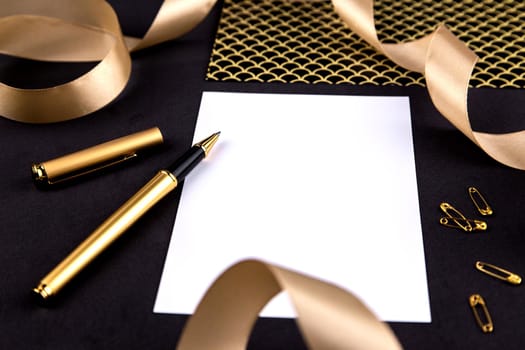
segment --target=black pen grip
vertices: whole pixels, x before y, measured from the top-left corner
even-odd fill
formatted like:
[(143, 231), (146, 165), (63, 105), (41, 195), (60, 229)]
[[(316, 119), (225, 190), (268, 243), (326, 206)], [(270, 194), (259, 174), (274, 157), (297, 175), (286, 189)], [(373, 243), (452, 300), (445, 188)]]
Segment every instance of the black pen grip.
[(193, 146), (172, 164), (166, 169), (169, 171), (176, 177), (177, 181), (181, 182), (190, 171), (205, 157), (205, 153), (201, 146)]

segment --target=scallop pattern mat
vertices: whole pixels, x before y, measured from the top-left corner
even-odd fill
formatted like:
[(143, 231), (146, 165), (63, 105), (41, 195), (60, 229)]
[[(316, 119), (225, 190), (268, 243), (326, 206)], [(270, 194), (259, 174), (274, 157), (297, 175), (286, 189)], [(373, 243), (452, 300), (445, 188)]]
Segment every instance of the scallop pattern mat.
[[(421, 74), (403, 69), (375, 50), (348, 29), (334, 11), (330, 0), (225, 0), (207, 74), (207, 80), (216, 81), (310, 83), (372, 85), (425, 86), (424, 78)], [(521, 0), (380, 0), (375, 2), (375, 21), (380, 40), (385, 43), (396, 43), (410, 41), (432, 32), (439, 23), (444, 23), (480, 57), (470, 81), (471, 87), (514, 88), (525, 88), (525, 2)]]

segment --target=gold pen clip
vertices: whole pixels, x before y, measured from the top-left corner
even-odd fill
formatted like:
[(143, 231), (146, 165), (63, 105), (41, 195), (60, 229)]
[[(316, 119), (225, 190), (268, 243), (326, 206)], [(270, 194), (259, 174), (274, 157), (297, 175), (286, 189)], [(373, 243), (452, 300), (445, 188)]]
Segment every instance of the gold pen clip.
[(487, 223), (481, 220), (477, 220), (467, 219), (460, 211), (455, 208), (449, 203), (444, 202), (439, 205), (441, 209), (448, 217), (443, 217), (439, 220), (441, 224), (448, 227), (459, 228), (466, 232), (477, 231), (483, 231), (487, 229)]
[(137, 157), (136, 153), (128, 155), (123, 155), (122, 157), (103, 163), (91, 168), (83, 169), (82, 171), (70, 173), (65, 176), (52, 179), (46, 176), (46, 172), (43, 163), (37, 164), (32, 164), (32, 171), (34, 175), (34, 181), (39, 182), (45, 181), (49, 185), (53, 185), (72, 180), (82, 176), (91, 174), (104, 169), (114, 166), (132, 159)]
[(33, 164), (31, 168), (34, 180), (37, 185), (52, 185), (60, 183), (86, 175), (127, 161), (137, 157), (137, 153), (146, 148), (162, 144), (163, 140), (163, 135), (157, 127), (142, 131), (115, 139), (50, 160), (44, 162)]
[(469, 187), (468, 190), (469, 195), (476, 208), (479, 212), (481, 215), (485, 216), (492, 215), (493, 211), (491, 207), (490, 207), (485, 199), (481, 194), (477, 188), (473, 187)]
[(475, 264), (476, 269), (488, 275), (514, 285), (520, 285), (522, 280), (520, 276), (516, 274), (494, 265), (485, 262), (477, 261)]
[[(469, 297), (469, 303), (472, 310), (474, 314), (476, 321), (484, 333), (488, 333), (492, 332), (494, 328), (493, 323), (485, 302), (481, 295), (477, 294), (474, 294)], [(481, 309), (483, 316), (479, 315), (481, 314), (480, 309)]]

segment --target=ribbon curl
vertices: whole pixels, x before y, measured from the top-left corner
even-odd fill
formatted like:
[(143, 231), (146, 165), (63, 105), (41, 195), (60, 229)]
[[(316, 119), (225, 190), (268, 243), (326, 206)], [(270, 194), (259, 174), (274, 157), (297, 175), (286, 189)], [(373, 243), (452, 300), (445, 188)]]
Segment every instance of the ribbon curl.
[(410, 42), (398, 44), (382, 44), (378, 38), (374, 22), (373, 0), (332, 0), (335, 10), (349, 27), (377, 50), (385, 55), (404, 68), (422, 73), (425, 77), (429, 93), (434, 104), (438, 111), (473, 142), (494, 159), (510, 167), (525, 170), (525, 131), (500, 134), (492, 134), (473, 131), (471, 126), (467, 109), (467, 100), (469, 81), (475, 64), (478, 58), (475, 53), (449, 31), (444, 25), (440, 25), (434, 32), (420, 39)]
[[(103, 0), (78, 0), (73, 3), (67, 0), (42, 1), (24, 0), (13, 2), (4, 0), (0, 9), (0, 53), (37, 60), (73, 62), (101, 60), (94, 68), (84, 75), (68, 83), (44, 89), (20, 89), (0, 83), (0, 115), (13, 120), (31, 123), (45, 123), (62, 121), (80, 117), (100, 109), (116, 98), (126, 86), (131, 70), (129, 51), (136, 51), (180, 36), (195, 27), (210, 11), (217, 0), (165, 0), (143, 39), (122, 36), (117, 16), (109, 4)], [(525, 131), (500, 134), (481, 133), (472, 130), (467, 109), (468, 84), (477, 56), (442, 24), (433, 33), (415, 41), (399, 44), (384, 44), (379, 41), (375, 27), (373, 7), (374, 0), (332, 0), (335, 10), (349, 27), (371, 45), (401, 66), (424, 74), (432, 101), (441, 114), (491, 157), (507, 166), (525, 170)]]
[(123, 37), (117, 15), (109, 4), (103, 0), (77, 0), (73, 2), (68, 0), (39, 1), (27, 0), (10, 1), (4, 0), (0, 7), (0, 53), (23, 58), (45, 61), (78, 62), (100, 61), (95, 67), (81, 77), (64, 84), (42, 89), (20, 89), (0, 83), (0, 115), (13, 120), (30, 123), (47, 123), (63, 121), (80, 117), (100, 109), (115, 99), (122, 91), (128, 82), (131, 71), (131, 59), (128, 51), (136, 51), (179, 36), (187, 32), (197, 25), (209, 12), (216, 0), (165, 0), (144, 38)]
[(245, 349), (253, 326), (259, 313), (268, 301), (282, 290), (287, 292), (297, 313), (297, 323), (309, 348), (313, 350), (355, 350), (359, 349), (374, 350), (400, 350), (401, 346), (389, 327), (380, 321), (353, 295), (335, 286), (280, 267), (256, 260), (245, 260), (231, 267), (218, 278), (203, 297), (195, 312), (186, 324), (178, 344), (177, 350), (200, 350), (217, 349), (240, 350)]

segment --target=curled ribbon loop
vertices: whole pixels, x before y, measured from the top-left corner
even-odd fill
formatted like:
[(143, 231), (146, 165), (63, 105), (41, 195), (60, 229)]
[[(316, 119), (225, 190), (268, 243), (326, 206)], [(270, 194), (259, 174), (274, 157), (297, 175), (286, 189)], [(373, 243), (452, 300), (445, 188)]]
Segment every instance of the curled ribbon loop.
[[(90, 72), (68, 83), (44, 89), (19, 89), (0, 83), (0, 115), (13, 120), (32, 123), (48, 123), (76, 118), (98, 110), (116, 98), (127, 84), (131, 69), (130, 51), (136, 51), (182, 35), (198, 24), (209, 12), (217, 0), (165, 0), (144, 38), (124, 37), (120, 30), (118, 19), (112, 8), (103, 0), (78, 0), (73, 4), (67, 0), (44, 1), (36, 2), (29, 0), (10, 1), (4, 0), (0, 9), (0, 53), (37, 60), (74, 62), (79, 61), (100, 61)], [(481, 133), (472, 130), (467, 109), (468, 84), (477, 56), (441, 24), (433, 33), (415, 41), (398, 44), (384, 44), (379, 41), (375, 27), (373, 0), (332, 0), (335, 9), (350, 28), (371, 45), (401, 66), (424, 74), (432, 101), (441, 114), (495, 160), (514, 168), (525, 170), (525, 131), (500, 134)]]
[(142, 39), (131, 37), (125, 37), (127, 45), (130, 51), (135, 51), (155, 45), (162, 42), (176, 38), (188, 32), (204, 19), (216, 2), (216, 0), (165, 0), (161, 6), (157, 14), (150, 27)]
[(354, 350), (360, 349), (375, 350), (400, 350), (401, 346), (389, 327), (380, 321), (353, 295), (335, 286), (277, 266), (254, 260), (245, 260), (231, 267), (217, 279), (204, 296), (192, 317), (188, 320), (177, 347), (178, 350), (198, 350), (217, 349), (240, 350), (245, 349), (253, 326), (259, 313), (268, 301), (281, 291), (287, 292), (297, 313), (297, 323), (309, 348), (313, 350), (329, 349)]
[(214, 4), (215, 0), (165, 0), (144, 39), (122, 36), (117, 16), (109, 4), (102, 0), (78, 0), (74, 2), (67, 0), (42, 1), (38, 2), (27, 0), (11, 1), (3, 0), (0, 9), (0, 53), (34, 60), (72, 62), (100, 61), (93, 69), (73, 81), (60, 85), (42, 89), (20, 89), (0, 83), (0, 115), (13, 120), (30, 123), (46, 123), (62, 121), (77, 118), (93, 112), (103, 107), (115, 99), (122, 91), (128, 82), (131, 71), (131, 59), (128, 51), (142, 49), (166, 40), (173, 39), (189, 31), (203, 19)]
[(0, 114), (11, 119), (24, 122), (40, 123), (61, 121), (85, 115), (103, 107), (114, 99), (123, 89), (128, 81), (131, 70), (131, 61), (121, 35), (118, 19), (110, 6), (102, 1), (78, 0), (73, 4), (66, 0), (58, 0), (37, 6), (34, 2), (25, 0), (14, 2), (4, 2), (0, 10), (0, 30), (2, 34), (0, 45), (0, 52), (22, 57), (47, 61), (85, 61), (102, 59), (95, 67), (84, 75), (68, 83), (44, 89), (19, 89), (0, 83)]
[[(130, 51), (136, 51), (182, 35), (198, 24), (209, 12), (217, 0), (165, 0), (144, 38), (124, 37), (121, 33), (117, 17), (110, 5), (102, 0), (78, 0), (73, 4), (67, 0), (43, 1), (20, 0), (15, 2), (4, 0), (0, 9), (0, 53), (32, 59), (48, 61), (100, 61), (90, 72), (68, 83), (44, 89), (19, 89), (0, 83), (0, 115), (22, 122), (41, 123), (55, 122), (76, 118), (98, 110), (116, 98), (127, 84), (131, 69)], [(432, 101), (438, 110), (454, 125), (495, 160), (514, 168), (525, 169), (525, 131), (501, 134), (492, 134), (472, 131), (467, 109), (468, 84), (477, 56), (441, 24), (433, 33), (415, 41), (398, 44), (384, 44), (379, 41), (375, 27), (373, 7), (373, 0), (332, 0), (335, 9), (348, 26), (371, 45), (401, 66), (424, 74)]]
[[(78, 0), (73, 4), (67, 0), (61, 0), (36, 2), (29, 0), (11, 2), (4, 0), (0, 9), (0, 53), (32, 59), (48, 61), (100, 61), (92, 70), (79, 78), (65, 84), (45, 89), (19, 89), (0, 83), (0, 114), (14, 120), (33, 123), (44, 123), (61, 121), (79, 117), (100, 109), (117, 97), (127, 84), (131, 69), (130, 51), (139, 50), (179, 36), (189, 31), (203, 19), (217, 0), (165, 0), (144, 38), (124, 37), (121, 33), (117, 17), (112, 8), (104, 0)], [(492, 134), (472, 131), (467, 109), (468, 82), (478, 57), (441, 24), (433, 33), (415, 41), (398, 44), (383, 44), (379, 41), (375, 27), (373, 7), (373, 0), (332, 0), (335, 9), (348, 26), (371, 45), (401, 66), (424, 74), (432, 101), (438, 110), (454, 125), (495, 160), (514, 168), (525, 169), (525, 131), (501, 134)]]
[(525, 131), (501, 134), (492, 134), (472, 131), (467, 109), (467, 99), (469, 79), (478, 57), (462, 42), (449, 31), (444, 25), (440, 25), (434, 32), (420, 39), (410, 42), (398, 44), (383, 44), (379, 41), (375, 27), (374, 20), (373, 0), (332, 0), (335, 10), (349, 27), (376, 49), (404, 68), (416, 71), (424, 74), (431, 99), (439, 112), (472, 141), (494, 159), (510, 167), (525, 170)]

